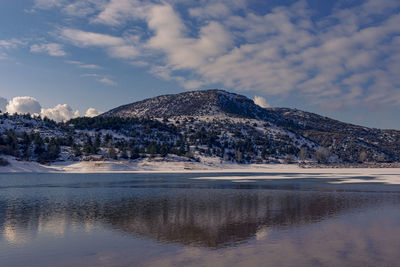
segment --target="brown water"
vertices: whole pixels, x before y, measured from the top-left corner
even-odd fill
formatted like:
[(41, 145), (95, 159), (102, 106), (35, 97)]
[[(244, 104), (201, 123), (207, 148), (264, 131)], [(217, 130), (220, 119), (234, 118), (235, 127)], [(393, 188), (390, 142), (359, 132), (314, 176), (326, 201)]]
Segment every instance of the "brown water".
[(200, 175), (182, 174), (107, 174), (102, 175), (48, 174), (1, 174), (0, 179), (0, 266), (398, 266), (400, 259), (400, 187), (380, 184), (342, 185), (329, 185), (317, 179), (270, 181), (257, 181), (239, 184), (228, 181), (202, 181), (189, 179)]

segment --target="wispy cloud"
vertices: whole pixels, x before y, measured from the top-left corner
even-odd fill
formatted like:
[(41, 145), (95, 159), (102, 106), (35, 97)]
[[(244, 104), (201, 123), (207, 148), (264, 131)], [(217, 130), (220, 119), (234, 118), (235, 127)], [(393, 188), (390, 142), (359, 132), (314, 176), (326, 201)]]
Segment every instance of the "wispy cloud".
[(86, 77), (95, 78), (96, 80), (97, 81), (103, 84), (111, 86), (116, 86), (119, 84), (110, 78), (106, 76), (95, 73), (87, 73), (85, 74), (79, 75), (82, 77)]
[(47, 43), (43, 44), (35, 44), (30, 46), (30, 51), (36, 53), (46, 53), (51, 56), (57, 56), (57, 57), (61, 56), (65, 56), (68, 54), (64, 51), (63, 46), (63, 45), (56, 43)]
[(102, 67), (98, 65), (94, 64), (86, 64), (84, 63), (79, 61), (67, 60), (66, 62), (70, 64), (76, 65), (78, 68), (85, 69), (102, 69)]
[(62, 10), (65, 14), (76, 17), (85, 17), (91, 14), (93, 14), (99, 11), (105, 5), (106, 1), (104, 0), (78, 0), (66, 3)]
[(98, 33), (84, 31), (73, 29), (65, 28), (61, 30), (61, 38), (62, 38), (78, 46), (85, 47), (102, 47), (106, 49), (108, 53), (112, 57), (126, 59), (130, 59), (135, 58), (139, 54), (138, 49), (131, 42), (135, 39), (131, 37), (127, 38), (118, 37), (110, 35)]
[(79, 68), (86, 69), (99, 69), (103, 68), (99, 66), (94, 64), (82, 64), (84, 65), (79, 65)]
[(59, 7), (63, 5), (66, 1), (64, 0), (34, 0), (34, 8), (43, 9), (49, 9), (55, 7)]
[(3, 59), (9, 59), (8, 51), (12, 49), (15, 49), (19, 47), (27, 45), (26, 44), (26, 42), (15, 38), (11, 38), (11, 39), (4, 40), (0, 40), (0, 60)]
[(75, 29), (65, 28), (61, 30), (61, 36), (75, 44), (75, 45), (84, 47), (91, 46), (99, 46), (101, 47), (116, 46), (124, 44), (124, 38), (117, 37), (105, 34), (89, 32)]
[(99, 74), (91, 73), (87, 73), (89, 74), (85, 74), (79, 75), (82, 77), (100, 77), (100, 75)]
[(109, 78), (105, 77), (102, 78), (98, 80), (98, 81), (104, 84), (111, 86), (117, 86), (117, 82), (114, 81)]
[(128, 20), (133, 20), (138, 18), (142, 18), (146, 13), (147, 6), (150, 5), (138, 0), (110, 0), (107, 4), (103, 5), (103, 9), (101, 11), (98, 15), (91, 19), (91, 22), (98, 23), (115, 26), (123, 24)]
[[(85, 77), (94, 78), (96, 81), (109, 86), (117, 86), (118, 84), (116, 81), (112, 80), (109, 76), (96, 73), (84, 73), (86, 74), (81, 74), (80, 77)], [(92, 70), (98, 70), (103, 69), (101, 66), (93, 64), (86, 64), (80, 61), (71, 60), (67, 60), (66, 63), (74, 65), (81, 69)]]
[(7, 49), (17, 48), (18, 46), (23, 45), (26, 43), (18, 39), (14, 38), (11, 39), (7, 40), (0, 40), (0, 48)]

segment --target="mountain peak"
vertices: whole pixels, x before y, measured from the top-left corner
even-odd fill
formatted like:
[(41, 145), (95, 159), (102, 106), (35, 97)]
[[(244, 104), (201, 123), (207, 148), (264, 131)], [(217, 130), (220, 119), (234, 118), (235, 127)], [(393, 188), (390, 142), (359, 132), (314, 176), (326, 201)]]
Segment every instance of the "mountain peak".
[(237, 94), (218, 89), (210, 89), (208, 90), (202, 90), (186, 92), (175, 94), (164, 95), (144, 100), (115, 108), (101, 115), (104, 117), (110, 116), (125, 117), (145, 117), (164, 118), (180, 116), (207, 116), (226, 115), (238, 117), (258, 118), (265, 115), (266, 111), (257, 105), (250, 99), (242, 95)]

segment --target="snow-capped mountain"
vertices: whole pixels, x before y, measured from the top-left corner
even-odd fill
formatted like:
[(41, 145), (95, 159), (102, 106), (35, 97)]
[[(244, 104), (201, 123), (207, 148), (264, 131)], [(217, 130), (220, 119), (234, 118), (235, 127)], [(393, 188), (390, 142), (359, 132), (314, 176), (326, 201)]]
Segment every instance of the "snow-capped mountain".
[(71, 159), (80, 160), (90, 158), (129, 158), (134, 159), (159, 155), (164, 157), (171, 153), (192, 160), (200, 160), (205, 157), (218, 157), (224, 161), (243, 163), (290, 162), (295, 161), (342, 162), (392, 162), (400, 160), (400, 131), (373, 129), (341, 122), (315, 114), (294, 109), (282, 108), (262, 108), (244, 96), (216, 89), (160, 96), (118, 107), (94, 118), (77, 118), (65, 123), (56, 123), (46, 119), (14, 115), (0, 115), (0, 154), (6, 154), (28, 160), (49, 161)]
[[(300, 149), (304, 147), (315, 150), (324, 147), (338, 160), (349, 162), (366, 161), (398, 161), (400, 157), (400, 131), (375, 129), (349, 124), (308, 112), (295, 109), (283, 108), (262, 108), (244, 96), (216, 89), (210, 90), (188, 92), (161, 96), (118, 107), (105, 113), (102, 116), (164, 118), (190, 118), (191, 122), (201, 127), (212, 128), (216, 125), (226, 134), (232, 133), (233, 128), (244, 130), (243, 138), (251, 138), (255, 136), (272, 136), (268, 140), (273, 143), (277, 140), (276, 135), (279, 131), (279, 136), (290, 139), (295, 148)], [(232, 131), (226, 129), (228, 124)]]
[(177, 94), (164, 95), (152, 98), (126, 105), (118, 107), (99, 116), (105, 117), (110, 116), (129, 117), (165, 118), (184, 116), (197, 117), (204, 116), (208, 117), (213, 116), (223, 116), (274, 121), (281, 119), (276, 114), (257, 105), (250, 99), (244, 96), (216, 89), (210, 90), (194, 91)]

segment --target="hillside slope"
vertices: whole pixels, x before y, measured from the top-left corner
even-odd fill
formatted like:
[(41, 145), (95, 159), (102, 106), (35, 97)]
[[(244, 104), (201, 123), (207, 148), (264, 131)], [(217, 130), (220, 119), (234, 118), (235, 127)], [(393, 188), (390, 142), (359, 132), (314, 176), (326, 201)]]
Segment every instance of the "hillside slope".
[(99, 116), (106, 117), (110, 116), (127, 117), (162, 118), (167, 118), (183, 116), (191, 117), (206, 116), (221, 116), (226, 115), (232, 117), (236, 117), (254, 119), (258, 119), (268, 121), (279, 121), (281, 118), (274, 113), (255, 105), (253, 101), (244, 96), (216, 89), (209, 90), (194, 91), (177, 94), (164, 95), (121, 106), (104, 113)]
[(190, 161), (201, 161), (206, 158), (219, 158), (220, 162), (251, 163), (291, 162), (307, 161), (325, 163), (390, 162), (400, 162), (400, 131), (373, 129), (342, 122), (300, 110), (284, 108), (262, 108), (244, 96), (214, 89), (210, 90), (189, 92), (173, 95), (164, 95), (115, 108), (95, 118), (76, 118), (64, 123), (57, 123), (44, 118), (19, 115), (0, 114), (0, 154), (13, 156), (19, 159), (43, 162), (51, 162), (68, 160), (140, 159), (159, 156), (166, 158), (171, 154)]
[(321, 116), (316, 114), (299, 110), (286, 108), (272, 108), (271, 111), (284, 118), (288, 123), (285, 128), (303, 136), (319, 144), (324, 147), (328, 147), (336, 154), (345, 161), (353, 162), (358, 161), (362, 150), (366, 153), (365, 157), (372, 161), (384, 161), (386, 160), (399, 161), (400, 157), (400, 131), (392, 130), (385, 130), (360, 126), (342, 122), (326, 117)]
[[(104, 117), (114, 116), (122, 117), (159, 118), (165, 119), (188, 118), (193, 122), (207, 129), (212, 126), (206, 121), (212, 119), (214, 124), (223, 125), (223, 121), (227, 120), (236, 124), (232, 120), (243, 123), (245, 119), (254, 120), (253, 124), (267, 125), (262, 135), (268, 135), (277, 130), (285, 136), (289, 136), (297, 151), (306, 143), (310, 146), (306, 149), (325, 147), (340, 160), (346, 162), (371, 161), (400, 161), (400, 131), (373, 129), (342, 122), (301, 110), (285, 108), (261, 108), (250, 99), (244, 96), (220, 90), (214, 89), (212, 90), (196, 91), (170, 95), (165, 95), (122, 106), (100, 115)], [(270, 143), (276, 143), (274, 137), (268, 139)], [(253, 127), (245, 123), (241, 127)], [(254, 126), (252, 133), (257, 132)], [(247, 132), (243, 138), (249, 137)], [(184, 127), (180, 126), (181, 130), (185, 131)]]

